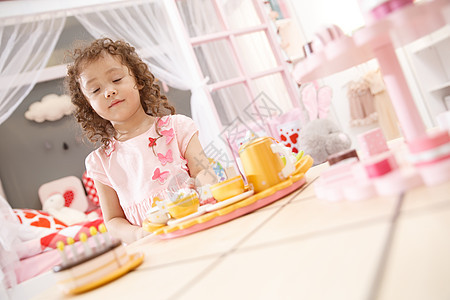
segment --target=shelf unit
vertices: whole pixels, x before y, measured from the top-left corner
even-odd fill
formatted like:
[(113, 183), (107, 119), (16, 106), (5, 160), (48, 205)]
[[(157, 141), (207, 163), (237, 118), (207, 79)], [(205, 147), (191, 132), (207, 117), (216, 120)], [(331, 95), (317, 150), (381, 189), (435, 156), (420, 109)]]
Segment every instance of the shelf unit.
[(448, 56), (450, 52), (450, 25), (446, 25), (440, 29), (406, 46), (405, 51), (410, 63), (411, 71), (415, 76), (416, 82), (419, 88), (433, 125), (436, 125), (436, 116), (445, 111), (450, 109), (450, 107), (446, 106), (444, 98), (450, 95), (450, 60)]
[(315, 53), (295, 66), (293, 74), (297, 82), (306, 82), (318, 79), (347, 69), (377, 57), (387, 87), (406, 140), (411, 141), (427, 135), (425, 126), (415, 104), (396, 54), (396, 48), (402, 47), (443, 27), (448, 23), (448, 12), (450, 8), (449, 0), (436, 0), (416, 3), (407, 6), (392, 13), (386, 17), (370, 24), (356, 31), (352, 37), (347, 36), (327, 44), (323, 51)]

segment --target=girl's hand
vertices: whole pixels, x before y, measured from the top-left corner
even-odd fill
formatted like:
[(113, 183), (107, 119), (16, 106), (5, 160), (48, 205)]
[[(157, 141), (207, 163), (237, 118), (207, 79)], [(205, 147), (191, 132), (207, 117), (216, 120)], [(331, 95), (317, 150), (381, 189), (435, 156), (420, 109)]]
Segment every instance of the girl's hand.
[(151, 234), (150, 232), (146, 230), (141, 227), (136, 227), (136, 228), (135, 232), (134, 230), (135, 240), (138, 240), (146, 236)]
[(190, 177), (186, 182), (186, 184), (187, 188), (192, 189), (196, 189), (196, 180), (194, 178)]
[(195, 179), (195, 184), (197, 187), (201, 187), (208, 184), (212, 185), (218, 182), (218, 179), (212, 168), (208, 168), (199, 172)]

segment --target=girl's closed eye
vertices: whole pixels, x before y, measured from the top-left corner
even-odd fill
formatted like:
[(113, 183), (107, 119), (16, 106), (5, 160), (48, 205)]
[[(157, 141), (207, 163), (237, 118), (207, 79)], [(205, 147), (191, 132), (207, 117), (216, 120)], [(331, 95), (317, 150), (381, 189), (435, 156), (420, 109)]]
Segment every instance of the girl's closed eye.
[(97, 88), (93, 90), (92, 93), (93, 94), (97, 93), (100, 89), (101, 88)]
[(114, 80), (112, 81), (114, 82), (118, 82), (123, 78), (119, 78)]

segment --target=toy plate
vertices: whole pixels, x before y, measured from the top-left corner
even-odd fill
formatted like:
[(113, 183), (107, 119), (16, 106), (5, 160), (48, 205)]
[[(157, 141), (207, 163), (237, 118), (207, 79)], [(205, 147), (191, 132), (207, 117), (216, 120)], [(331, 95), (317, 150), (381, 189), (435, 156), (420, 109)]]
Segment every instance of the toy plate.
[(113, 272), (99, 279), (73, 289), (68, 292), (70, 294), (78, 294), (94, 289), (112, 281), (124, 275), (130, 271), (138, 267), (143, 261), (144, 257), (143, 253), (138, 252), (138, 253), (131, 254), (129, 262)]
[(205, 204), (207, 205), (200, 206), (197, 212), (191, 214), (181, 218), (175, 219), (175, 218), (167, 220), (167, 225), (175, 225), (177, 224), (193, 218), (201, 215), (208, 211), (208, 207), (212, 205), (210, 204)]
[(253, 190), (249, 190), (249, 191), (243, 193), (225, 200), (224, 201), (216, 202), (218, 203), (212, 205), (208, 205), (206, 208), (206, 212), (209, 212), (214, 211), (232, 204), (236, 202), (244, 199), (254, 194), (254, 192)]

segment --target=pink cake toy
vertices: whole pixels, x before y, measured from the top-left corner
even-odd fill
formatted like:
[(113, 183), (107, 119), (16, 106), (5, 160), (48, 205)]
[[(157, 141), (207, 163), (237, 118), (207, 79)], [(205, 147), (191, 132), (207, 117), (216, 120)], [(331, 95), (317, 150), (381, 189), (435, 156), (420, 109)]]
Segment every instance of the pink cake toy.
[(74, 243), (74, 238), (67, 238), (67, 246), (61, 241), (57, 242), (57, 247), (61, 256), (62, 263), (53, 268), (58, 287), (66, 294), (78, 294), (90, 290), (107, 283), (121, 276), (140, 265), (143, 260), (143, 254), (138, 254), (128, 255), (125, 248), (121, 242), (111, 238), (104, 225), (103, 223), (99, 227), (100, 233), (97, 232), (97, 228), (91, 226), (90, 231), (91, 236), (88, 238), (84, 232), (80, 234), (80, 242)]

